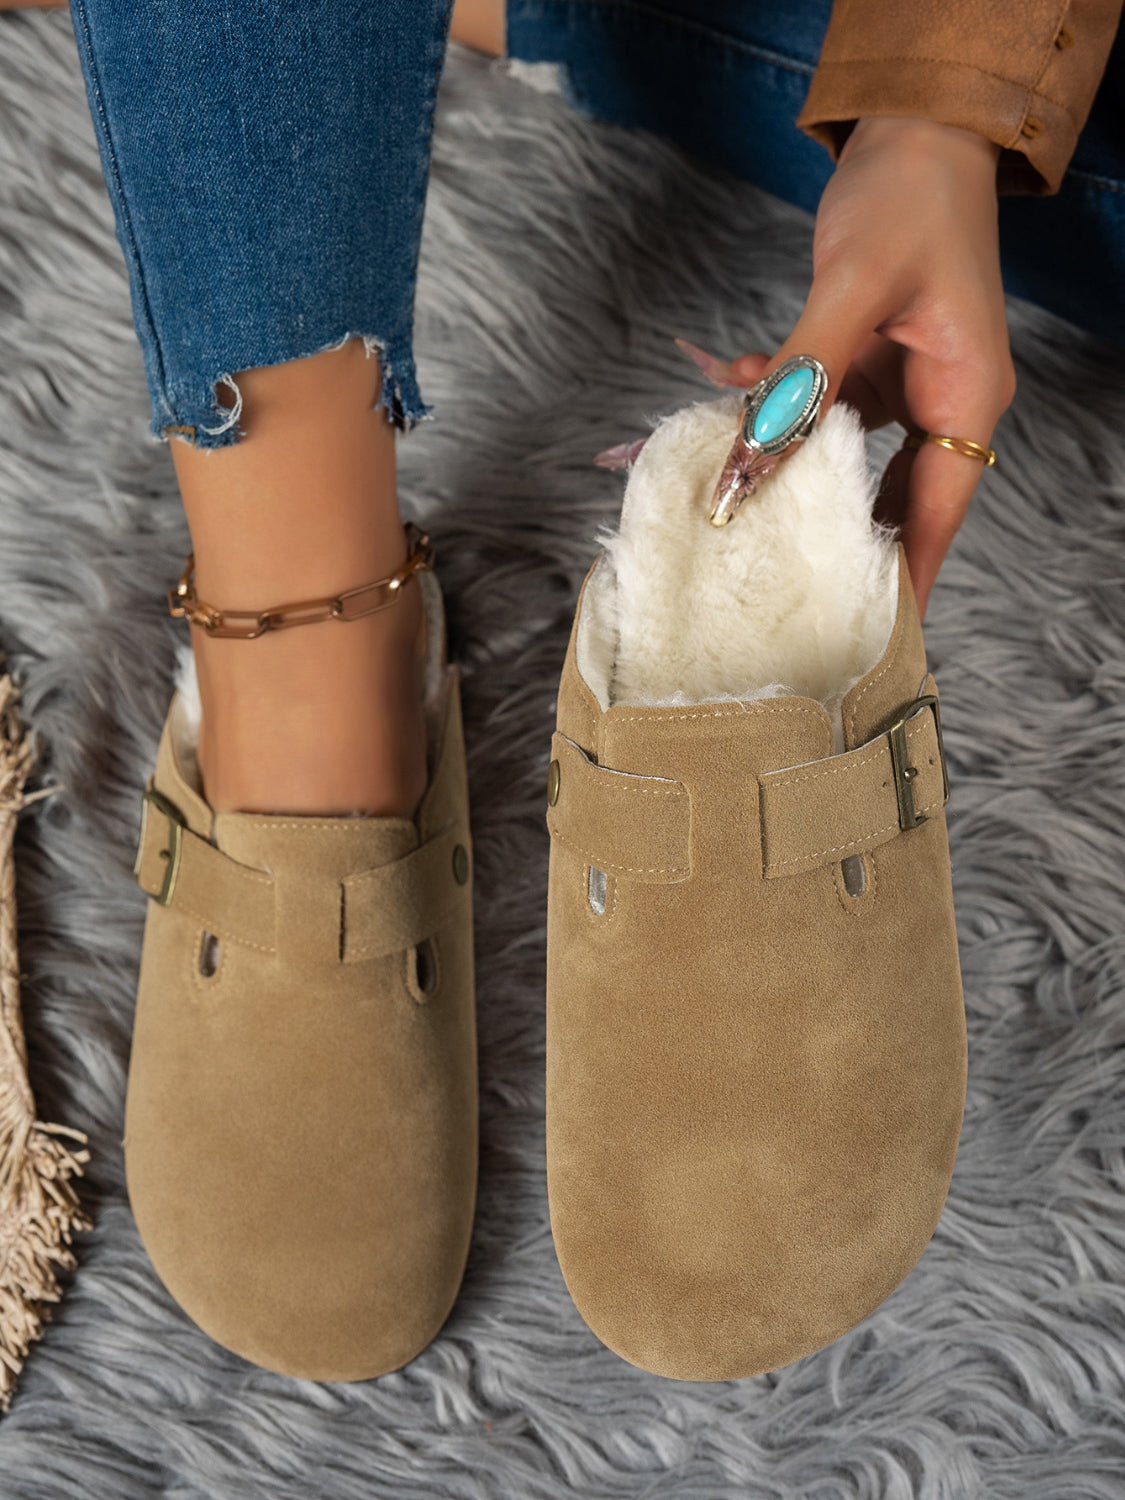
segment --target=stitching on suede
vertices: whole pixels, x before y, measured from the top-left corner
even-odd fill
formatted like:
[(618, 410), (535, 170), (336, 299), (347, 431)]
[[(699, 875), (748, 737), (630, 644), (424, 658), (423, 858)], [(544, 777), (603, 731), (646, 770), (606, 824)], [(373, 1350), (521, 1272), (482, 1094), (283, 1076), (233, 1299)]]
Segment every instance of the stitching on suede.
[[(245, 865), (237, 861), (213, 844), (189, 829), (185, 831), (208, 850), (217, 854), (237, 871), (240, 878), (244, 878), (256, 883), (273, 886), (273, 878), (270, 874)], [(142, 853), (147, 856), (148, 852), (146, 838), (146, 846)], [(191, 845), (185, 841), (185, 848)]]
[(574, 849), (597, 868), (618, 873), (648, 875), (658, 874), (677, 875), (687, 875), (690, 871), (684, 867), (630, 867), (607, 861), (589, 855), (585, 849), (579, 842), (564, 835), (554, 829), (551, 834), (561, 843)]
[[(677, 722), (702, 718), (739, 716), (759, 711), (773, 700), (765, 699), (733, 709), (723, 709), (711, 711), (700, 711), (688, 713), (642, 714), (616, 720), (615, 723), (626, 723), (643, 722), (647, 723), (668, 722)], [(785, 713), (796, 713), (808, 715), (810, 710), (802, 705), (773, 708), (769, 711), (776, 714)]]
[[(663, 788), (623, 785), (612, 787), (606, 785), (607, 792), (614, 796), (620, 793), (638, 793), (644, 795), (664, 796), (676, 798), (680, 798), (687, 794), (682, 787)], [(613, 772), (612, 774), (619, 775), (628, 773)]]
[[(577, 763), (579, 777), (584, 777), (595, 785), (600, 784), (607, 796), (615, 796), (619, 793), (626, 792), (680, 798), (687, 795), (687, 789), (672, 778), (653, 775), (649, 776), (627, 772), (594, 761), (576, 744), (560, 731), (559, 735), (563, 742), (559, 759), (564, 754)], [(629, 784), (630, 783), (661, 781), (666, 784), (660, 786)]]
[(766, 870), (779, 870), (791, 865), (802, 863), (809, 860), (815, 861), (827, 856), (843, 852), (863, 843), (868, 839), (877, 837), (899, 827), (898, 821), (852, 839), (838, 846), (834, 846), (815, 852), (793, 856), (781, 861), (770, 861)]
[[(768, 780), (769, 773), (765, 773), (761, 779), (765, 789), (778, 789), (785, 786), (800, 785), (828, 776), (833, 776), (861, 768), (881, 758), (884, 753), (890, 753), (882, 744), (879, 749), (857, 761), (837, 766), (833, 768), (802, 772), (781, 781)], [(907, 729), (906, 734), (907, 740), (915, 739), (927, 729), (924, 722), (913, 730)], [(929, 763), (933, 764), (932, 757)]]
[(885, 676), (897, 659), (898, 653), (906, 628), (906, 612), (903, 608), (904, 583), (901, 572), (904, 561), (901, 549), (898, 554), (899, 577), (897, 606), (895, 622), (885, 651), (882, 665), (877, 669), (875, 674), (859, 691), (849, 709), (847, 717), (847, 727), (850, 735), (854, 732), (860, 704), (871, 689)]
[(888, 644), (883, 664), (857, 695), (849, 710), (848, 723), (849, 732), (853, 732), (858, 715), (859, 706), (868, 693), (889, 671), (897, 658), (898, 649), (904, 630), (904, 613), (900, 607), (894, 628)]
[(768, 781), (765, 775), (761, 778), (764, 790), (804, 784), (828, 776), (843, 774), (870, 764), (882, 757), (882, 749), (856, 761), (828, 769), (800, 774), (778, 782)]
[[(299, 821), (284, 821), (270, 817), (264, 817), (248, 821), (248, 826), (259, 828), (281, 828), (289, 830), (336, 828), (341, 828), (349, 832), (364, 830), (372, 820), (362, 817), (350, 820), (346, 815), (336, 819), (310, 819)], [(246, 814), (239, 814), (239, 818), (245, 818)]]
[(261, 953), (272, 955), (277, 951), (275, 947), (266, 947), (229, 931), (216, 932), (213, 927), (209, 925), (208, 918), (180, 900), (174, 900), (169, 910), (177, 911), (202, 923), (205, 931), (210, 931), (221, 940), (229, 940)]
[[(781, 861), (770, 861), (766, 867), (767, 871), (774, 871), (782, 869), (786, 866), (800, 863), (810, 860), (818, 860), (829, 855), (838, 854), (892, 830), (899, 830), (899, 822), (895, 822), (852, 839), (843, 844), (812, 853), (796, 855)], [(923, 814), (928, 814), (937, 808), (944, 806), (944, 799), (939, 799), (918, 810)]]

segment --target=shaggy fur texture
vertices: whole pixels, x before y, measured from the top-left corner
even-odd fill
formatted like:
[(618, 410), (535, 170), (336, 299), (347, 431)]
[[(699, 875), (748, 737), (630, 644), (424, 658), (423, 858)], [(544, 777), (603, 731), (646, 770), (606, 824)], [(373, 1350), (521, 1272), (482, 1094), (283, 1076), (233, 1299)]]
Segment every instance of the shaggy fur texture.
[(862, 430), (855, 414), (841, 405), (828, 412), (822, 425), (726, 527), (716, 529), (708, 519), (711, 493), (737, 427), (741, 398), (691, 405), (663, 422), (645, 445), (628, 480), (619, 529), (605, 538), (607, 561), (591, 578), (578, 641), (578, 667), (604, 708), (611, 702), (655, 704), (799, 694), (820, 700), (833, 718), (842, 744), (839, 707), (848, 690), (878, 662), (893, 629), (897, 600), (897, 553), (890, 533), (872, 523), (875, 480), (868, 472)]
[[(931, 605), (927, 643), (942, 689), (953, 782), (950, 823), (971, 1045), (968, 1110), (951, 1198), (935, 1239), (906, 1283), (862, 1326), (825, 1351), (771, 1376), (730, 1385), (678, 1386), (627, 1366), (595, 1342), (566, 1296), (548, 1234), (543, 1161), (543, 914), (547, 852), (543, 796), (553, 697), (578, 585), (620, 503), (620, 481), (591, 469), (590, 456), (708, 391), (670, 342), (677, 333), (724, 354), (777, 347), (797, 317), (809, 273), (809, 219), (644, 137), (597, 127), (464, 55), (452, 60), (441, 112), (419, 300), (421, 381), (439, 416), (402, 443), (403, 495), (434, 532), (465, 689), (476, 844), (483, 1151), (477, 1228), (464, 1290), (444, 1335), (406, 1370), (365, 1386), (325, 1388), (260, 1373), (208, 1342), (170, 1303), (141, 1252), (126, 1203), (118, 1142), (143, 902), (129, 875), (143, 784), (167, 704), (178, 632), (160, 597), (180, 568), (187, 538), (166, 450), (148, 443), (141, 366), (67, 21), (63, 15), (0, 15), (0, 614), (28, 716), (52, 748), (46, 771), (65, 791), (26, 813), (21, 830), (21, 946), (33, 1076), (44, 1116), (89, 1129), (93, 1154), (83, 1192), (97, 1227), (79, 1242), (79, 1269), (0, 1426), (2, 1500), (309, 1500), (565, 1500), (967, 1500), (1121, 1500), (1125, 1470), (1125, 467), (1121, 358), (1038, 312), (1013, 310), (1021, 391)], [(884, 460), (898, 440), (886, 433), (872, 447)]]

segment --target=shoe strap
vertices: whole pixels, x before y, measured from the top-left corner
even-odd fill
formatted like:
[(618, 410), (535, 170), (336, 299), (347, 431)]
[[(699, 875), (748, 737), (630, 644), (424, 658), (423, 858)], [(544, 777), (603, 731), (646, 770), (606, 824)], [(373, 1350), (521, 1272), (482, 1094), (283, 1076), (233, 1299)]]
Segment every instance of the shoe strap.
[(349, 876), (343, 880), (342, 957), (345, 964), (412, 949), (462, 915), (471, 917), (471, 856), (467, 830), (455, 823), (394, 862)]
[(134, 873), (140, 887), (158, 904), (194, 918), (212, 935), (269, 953), (276, 951), (276, 928), (274, 882), (271, 875), (236, 862), (188, 827), (182, 813), (170, 799), (150, 786), (142, 801), (142, 820)]
[[(191, 830), (176, 805), (151, 787), (144, 796), (141, 832), (134, 872), (140, 886), (156, 903), (192, 918), (207, 932), (266, 953), (277, 952), (276, 885), (271, 875), (237, 862)], [(471, 911), (471, 848), (467, 829), (454, 823), (397, 861), (345, 877), (340, 882), (340, 952), (343, 963), (384, 956), (414, 948), (460, 914)]]
[(797, 874), (865, 852), (921, 824), (943, 808), (949, 796), (937, 696), (929, 692), (906, 705), (888, 729), (856, 749), (826, 759), (759, 776), (764, 876), (774, 878)]
[(659, 777), (637, 775), (599, 766), (563, 733), (556, 733), (552, 742), (552, 760), (549, 772), (547, 826), (553, 839), (579, 853), (588, 864), (608, 874), (648, 884), (673, 883), (687, 879), (690, 873), (689, 839), (690, 795), (681, 782)]
[[(888, 728), (856, 749), (809, 763), (760, 774), (757, 779), (762, 835), (762, 874), (769, 879), (802, 873), (871, 849), (924, 822), (945, 805), (948, 789), (937, 699), (932, 690), (907, 703)], [(589, 866), (642, 883), (674, 883), (690, 876), (690, 788), (676, 780), (631, 774), (598, 765), (567, 737), (557, 732), (552, 743), (553, 759), (549, 775), (547, 820), (550, 836), (579, 853)]]

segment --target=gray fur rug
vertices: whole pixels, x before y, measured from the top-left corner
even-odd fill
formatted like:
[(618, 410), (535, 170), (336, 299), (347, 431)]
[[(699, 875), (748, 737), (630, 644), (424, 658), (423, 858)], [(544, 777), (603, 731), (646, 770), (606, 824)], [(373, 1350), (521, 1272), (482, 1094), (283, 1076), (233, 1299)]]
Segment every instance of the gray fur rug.
[(126, 1203), (119, 1138), (143, 902), (129, 877), (139, 797), (166, 704), (178, 632), (160, 602), (187, 542), (166, 450), (146, 439), (147, 406), (119, 257), (65, 16), (0, 16), (0, 632), (25, 683), (27, 712), (50, 749), (44, 773), (64, 790), (26, 815), (20, 836), (23, 959), (35, 1081), (47, 1116), (89, 1129), (93, 1156), (85, 1191), (96, 1218), (71, 1287), (0, 1427), (1, 1500), (431, 1497), (676, 1497), (1101, 1500), (1125, 1496), (1125, 386), (1122, 357), (1035, 310), (1012, 308), (1021, 391), (997, 438), (1002, 465), (987, 477), (934, 596), (927, 636), (942, 688), (954, 787), (950, 821), (971, 1041), (969, 1104), (951, 1201), (931, 1246), (908, 1281), (861, 1327), (828, 1349), (772, 1376), (723, 1385), (678, 1385), (634, 1370), (596, 1343), (569, 1301), (551, 1250), (543, 1162), (544, 776), (555, 686), (578, 582), (619, 499), (620, 480), (590, 468), (591, 454), (708, 390), (671, 345), (677, 333), (722, 352), (774, 347), (795, 320), (809, 273), (809, 219), (651, 139), (588, 124), (561, 101), (463, 54), (452, 58), (441, 112), (419, 300), (420, 375), (439, 416), (402, 444), (404, 495), (436, 534), (465, 683), (477, 849), (483, 1152), (476, 1235), (463, 1293), (443, 1336), (405, 1371), (353, 1388), (294, 1382), (253, 1369), (209, 1342), (176, 1310), (145, 1262)]

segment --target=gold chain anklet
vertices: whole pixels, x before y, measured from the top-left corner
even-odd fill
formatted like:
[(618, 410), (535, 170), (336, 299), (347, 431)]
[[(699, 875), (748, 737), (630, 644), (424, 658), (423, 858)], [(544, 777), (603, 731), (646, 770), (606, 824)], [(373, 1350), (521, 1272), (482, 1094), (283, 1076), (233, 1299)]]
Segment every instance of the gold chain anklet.
[(348, 622), (366, 617), (389, 607), (405, 584), (418, 573), (432, 568), (434, 554), (427, 534), (411, 522), (404, 527), (408, 546), (407, 559), (393, 575), (329, 597), (282, 604), (256, 611), (224, 610), (200, 600), (193, 585), (194, 554), (190, 554), (179, 582), (168, 594), (169, 611), (173, 617), (187, 619), (213, 637), (250, 640), (271, 631), (330, 620)]

